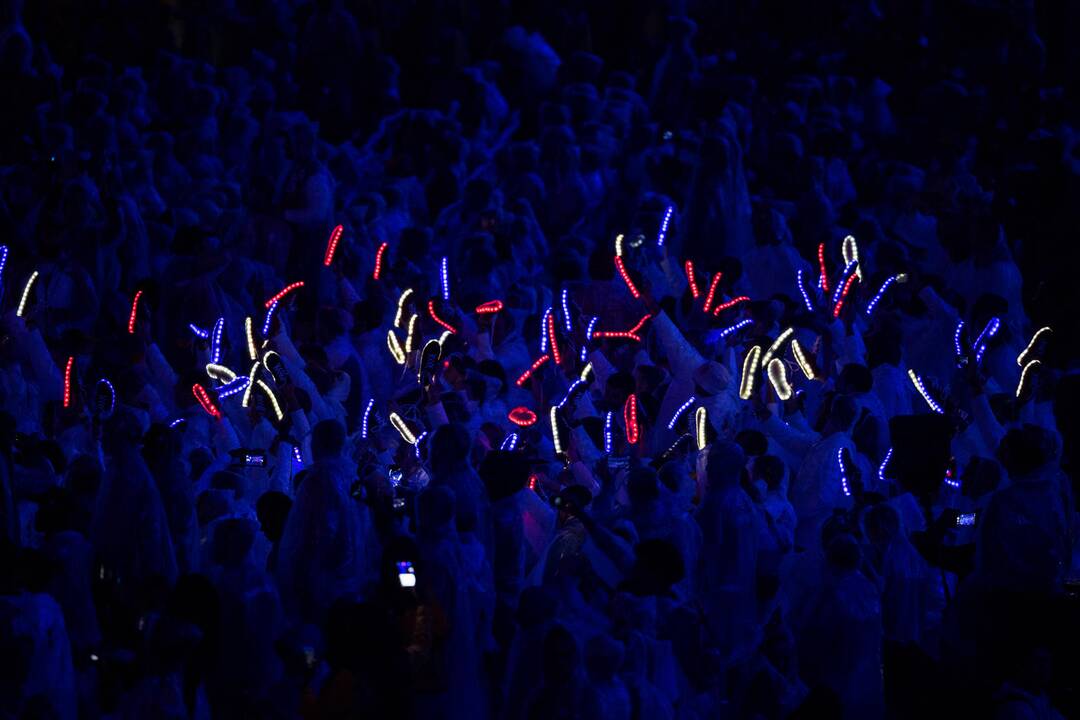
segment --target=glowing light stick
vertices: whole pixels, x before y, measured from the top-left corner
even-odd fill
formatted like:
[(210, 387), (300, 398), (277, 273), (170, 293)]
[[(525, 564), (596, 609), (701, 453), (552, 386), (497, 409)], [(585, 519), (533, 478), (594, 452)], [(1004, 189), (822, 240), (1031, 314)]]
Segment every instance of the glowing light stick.
[(418, 314), (413, 314), (410, 319), (408, 326), (406, 341), (404, 350), (406, 354), (411, 353), (413, 350), (416, 324), (419, 318)]
[(856, 240), (853, 236), (849, 235), (843, 239), (842, 246), (842, 252), (845, 264), (856, 263), (855, 272), (861, 282), (863, 278), (861, 270), (859, 266), (859, 257), (858, 246)]
[(213, 402), (206, 390), (201, 384), (195, 383), (192, 388), (193, 395), (205, 411), (214, 418), (220, 420), (222, 417), (222, 413)]
[(414, 445), (415, 452), (415, 456), (418, 460), (421, 459), (421, 445), (422, 441), (426, 438), (429, 433), (425, 431), (418, 436)]
[(437, 315), (434, 305), (434, 300), (429, 300), (428, 307), (429, 314), (432, 319), (446, 330), (452, 334), (456, 334), (457, 330), (451, 325)]
[(630, 339), (641, 343), (641, 337), (637, 335), (637, 331), (651, 318), (651, 315), (645, 314), (634, 327), (627, 331), (595, 331), (591, 334), (591, 338), (617, 338)]
[(449, 301), (449, 288), (448, 265), (448, 258), (444, 255), (441, 260), (441, 267), (440, 272), (442, 296), (443, 300), (447, 302)]
[(808, 312), (813, 312), (814, 308), (808, 293), (804, 285), (803, 274), (802, 268), (797, 271), (797, 286)]
[(612, 429), (614, 412), (612, 411), (608, 411), (605, 416), (604, 433), (604, 450), (606, 454), (611, 454), (613, 447), (613, 434)]
[(257, 349), (255, 344), (253, 328), (253, 322), (251, 317), (247, 316), (245, 319), (245, 332), (247, 348), (250, 360), (257, 360), (258, 356)]
[(633, 297), (640, 300), (641, 294), (634, 284), (626, 268), (623, 260), (621, 256), (616, 256), (614, 262), (619, 273)]
[(944, 414), (944, 411), (938, 403), (934, 401), (925, 388), (921, 379), (913, 370), (909, 369), (908, 375), (915, 388), (927, 404), (935, 413)]
[(404, 365), (406, 361), (406, 355), (393, 329), (388, 329), (387, 340), (387, 345), (390, 353), (398, 365)]
[(373, 279), (378, 280), (380, 279), (385, 253), (388, 247), (388, 242), (382, 242), (379, 247), (376, 254), (373, 272)]
[(210, 336), (210, 332), (204, 329), (203, 329), (192, 323), (189, 323), (188, 326), (192, 333), (201, 339), (208, 339)]
[(236, 379), (237, 375), (227, 367), (219, 364), (212, 363), (208, 363), (205, 367), (206, 374), (213, 379), (223, 383), (227, 383)]
[(556, 455), (562, 455), (564, 451), (560, 436), (558, 425), (558, 419), (557, 414), (558, 410), (558, 406), (552, 406), (549, 413), (552, 436)]
[(34, 270), (24, 287), (16, 314), (17, 317), (22, 317), (32, 288), (39, 275), (39, 271)]
[(323, 263), (325, 267), (329, 267), (333, 260), (334, 256), (344, 230), (343, 225), (338, 224), (331, 232), (328, 241)]
[(504, 439), (500, 446), (500, 450), (505, 451), (511, 451), (515, 450), (519, 437), (517, 433), (510, 432)]
[(696, 443), (698, 450), (704, 450), (707, 444), (707, 409), (703, 406), (699, 406), (695, 412)]
[(564, 326), (568, 334), (572, 332), (572, 320), (569, 309), (568, 289), (564, 288), (561, 294), (561, 303), (564, 320)]
[(1023, 391), (1028, 374), (1034, 367), (1041, 364), (1040, 360), (1036, 359), (1033, 359), (1024, 366), (1015, 392), (1016, 397), (1019, 398)]
[(804, 376), (809, 380), (815, 379), (815, 374), (812, 365), (805, 354), (797, 338), (793, 338), (791, 344), (792, 353)]
[(707, 313), (712, 305), (720, 279), (722, 278), (722, 272), (717, 272), (712, 278), (703, 309)]
[(554, 314), (552, 313), (547, 315), (547, 332), (549, 339), (553, 360), (556, 365), (561, 365), (561, 354), (558, 346), (555, 328), (555, 321)]
[(504, 307), (503, 301), (497, 300), (493, 300), (483, 303), (475, 308), (475, 312), (478, 314), (492, 314), (500, 312)]
[(256, 361), (252, 366), (248, 376), (248, 382), (242, 400), (242, 407), (247, 408), (249, 407), (251, 395), (253, 389), (255, 385), (255, 378), (260, 364)]
[(1046, 332), (1052, 332), (1052, 328), (1047, 326), (1041, 328), (1035, 332), (1025, 349), (1018, 355), (1016, 361), (1018, 366), (1023, 366), (1027, 356), (1032, 350), (1041, 335)]
[(185, 422), (185, 418), (178, 418), (170, 422), (169, 427), (170, 429), (174, 429)]
[(669, 205), (667, 208), (661, 224), (657, 240), (657, 246), (661, 248), (664, 244), (670, 220), (674, 209), (674, 205)]
[(750, 298), (747, 296), (739, 296), (726, 302), (720, 304), (715, 307), (713, 311), (714, 316), (718, 316), (723, 311), (732, 307), (737, 304), (744, 302), (749, 302)]
[(560, 409), (564, 407), (566, 403), (570, 400), (576, 391), (587, 382), (581, 379), (577, 379), (570, 385), (561, 401), (557, 405)]
[(224, 399), (232, 396), (246, 390), (249, 385), (248, 377), (240, 377), (215, 389), (219, 399)]
[(74, 361), (74, 356), (68, 358), (65, 369), (64, 376), (63, 401), (63, 408), (69, 408), (71, 404), (71, 380)]
[(760, 346), (755, 345), (748, 351), (743, 364), (739, 395), (741, 399), (748, 400), (751, 396), (753, 392), (754, 378), (759, 366), (759, 363), (762, 351)]
[(835, 304), (833, 312), (834, 318), (839, 317), (843, 307), (846, 297), (851, 286), (856, 279), (858, 279), (856, 274), (851, 274), (845, 283), (838, 302)]
[(594, 330), (599, 318), (597, 316), (593, 316), (587, 326), (586, 337), (587, 340), (592, 338), (594, 334)]
[(841, 488), (844, 495), (850, 497), (851, 494), (846, 471), (845, 464), (843, 458), (843, 453), (845, 448), (841, 447), (837, 453), (837, 460), (839, 469), (841, 484)]
[(137, 312), (139, 301), (143, 294), (143, 290), (138, 290), (134, 297), (129, 315), (128, 328), (128, 334), (134, 334), (137, 317)]
[(727, 337), (745, 327), (752, 324), (752, 319), (746, 318), (720, 331), (719, 336), (722, 339)]
[(219, 318), (216, 322), (212, 331), (211, 338), (210, 358), (211, 362), (215, 364), (220, 363), (222, 352), (221, 342), (224, 329), (224, 318)]
[(827, 272), (824, 253), (825, 249), (825, 243), (820, 243), (818, 247), (819, 279), (819, 287), (825, 292), (829, 292)]
[(394, 327), (400, 327), (403, 315), (405, 303), (407, 299), (414, 291), (410, 288), (402, 292), (397, 303), (397, 309), (394, 321)]
[(516, 381), (517, 386), (523, 386), (536, 371), (546, 362), (550, 359), (550, 355), (544, 354), (537, 359), (530, 368), (525, 371)]
[(9, 252), (8, 246), (4, 245), (0, 245), (0, 281), (2, 281), (2, 277), (4, 269), (5, 268)]
[(624, 421), (626, 428), (626, 432), (627, 442), (632, 445), (637, 443), (640, 438), (638, 422), (637, 403), (636, 395), (632, 393), (628, 398), (624, 406)]
[(761, 360), (761, 365), (766, 368), (776, 352), (783, 344), (794, 332), (794, 327), (789, 327), (778, 336), (765, 353)]
[(269, 398), (277, 420), (280, 421), (285, 417), (275, 395), (267, 383), (260, 379), (255, 382), (266, 395)]
[(700, 291), (697, 285), (695, 273), (693, 264), (691, 260), (686, 260), (684, 264), (685, 272), (693, 299), (698, 299), (700, 295)]
[(615, 257), (623, 257), (623, 245), (624, 235), (620, 233), (616, 235), (615, 242)]
[(538, 418), (535, 412), (523, 406), (519, 406), (512, 409), (508, 414), (508, 418), (511, 422), (520, 427), (529, 427), (533, 425), (537, 422)]
[(416, 438), (400, 415), (395, 412), (390, 412), (389, 419), (391, 423), (399, 433), (403, 440), (412, 445), (416, 445)]
[(696, 400), (696, 396), (691, 395), (685, 403), (677, 409), (669, 421), (666, 427), (670, 430), (673, 430), (679, 418)]
[(104, 385), (109, 392), (110, 396), (110, 403), (107, 415), (110, 416), (115, 409), (117, 396), (115, 388), (109, 380), (105, 378), (101, 378), (97, 382), (96, 386), (100, 386)]
[(299, 446), (293, 445), (292, 449), (293, 453), (293, 457), (295, 461), (298, 465), (303, 466), (303, 459), (302, 452)]
[(767, 375), (778, 397), (782, 401), (787, 401), (792, 395), (792, 389), (787, 379), (786, 372), (786, 367), (783, 361), (778, 358), (772, 358), (766, 366)]
[(540, 336), (540, 352), (545, 354), (548, 350), (549, 335), (547, 330), (548, 326), (548, 319), (552, 312), (552, 307), (547, 307), (544, 312), (541, 319)]
[(370, 398), (367, 403), (363, 412), (361, 420), (361, 436), (364, 440), (368, 438), (369, 422), (375, 400), (374, 398)]
[(957, 325), (954, 334), (954, 347), (956, 356), (961, 356), (963, 353), (961, 341), (963, 329), (965, 325), (965, 321), (960, 320)]
[(879, 466), (878, 471), (878, 479), (883, 484), (886, 482), (885, 471), (893, 453), (893, 449), (891, 446), (887, 452), (885, 457)]
[(974, 346), (977, 350), (976, 357), (976, 363), (980, 362), (983, 355), (986, 349), (986, 341), (995, 336), (1000, 328), (1001, 324), (1000, 318), (992, 317), (986, 325), (975, 341)]
[(264, 307), (268, 309), (275, 303), (279, 301), (291, 292), (303, 287), (305, 283), (302, 281), (297, 281), (286, 286), (276, 294), (270, 298), (264, 303)]
[[(884, 282), (867, 306), (865, 311), (867, 316), (871, 315), (886, 291), (893, 283), (902, 283), (906, 281), (907, 276), (901, 273), (890, 277)], [(857, 270), (858, 273), (858, 265)]]

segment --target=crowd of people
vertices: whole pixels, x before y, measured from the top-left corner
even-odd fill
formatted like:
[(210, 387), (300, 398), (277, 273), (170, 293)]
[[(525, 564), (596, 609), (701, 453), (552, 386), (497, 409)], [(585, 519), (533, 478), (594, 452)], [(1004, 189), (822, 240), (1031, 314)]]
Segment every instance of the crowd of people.
[(0, 2), (0, 56), (7, 87), (0, 144), (0, 718), (380, 718), (571, 719), (988, 717), (1052, 719), (1080, 713), (1077, 526), (1075, 296), (1069, 247), (1080, 221), (1080, 148), (1068, 10), (1026, 3), (777, 3), (296, 0), (67, 3)]

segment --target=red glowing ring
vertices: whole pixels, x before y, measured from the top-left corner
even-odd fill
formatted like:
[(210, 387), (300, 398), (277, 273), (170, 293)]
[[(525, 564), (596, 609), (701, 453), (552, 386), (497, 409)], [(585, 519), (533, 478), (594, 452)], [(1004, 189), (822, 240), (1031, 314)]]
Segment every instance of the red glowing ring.
[(529, 427), (533, 425), (538, 421), (538, 417), (535, 412), (523, 406), (519, 406), (511, 410), (508, 415), (508, 418), (511, 422), (520, 427)]

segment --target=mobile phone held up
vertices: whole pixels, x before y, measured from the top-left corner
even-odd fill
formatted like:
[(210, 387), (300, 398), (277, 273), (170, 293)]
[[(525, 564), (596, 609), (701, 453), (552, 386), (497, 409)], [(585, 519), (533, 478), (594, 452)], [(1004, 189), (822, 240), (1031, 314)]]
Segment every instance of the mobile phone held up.
[(416, 584), (416, 577), (414, 567), (412, 561), (402, 561), (397, 563), (398, 578), (400, 587), (405, 588), (414, 588)]
[(977, 515), (978, 514), (973, 512), (971, 513), (962, 513), (957, 515), (956, 523), (956, 527), (970, 527), (974, 526)]

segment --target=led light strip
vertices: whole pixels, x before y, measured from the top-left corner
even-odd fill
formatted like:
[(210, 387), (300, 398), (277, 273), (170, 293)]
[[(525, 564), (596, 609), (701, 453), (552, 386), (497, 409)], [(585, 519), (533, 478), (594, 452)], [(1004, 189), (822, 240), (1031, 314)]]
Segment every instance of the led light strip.
[(707, 411), (705, 406), (699, 406), (695, 412), (696, 445), (699, 451), (704, 450), (707, 444)]
[(400, 327), (403, 315), (405, 302), (409, 296), (413, 293), (413, 289), (410, 288), (403, 291), (398, 300), (396, 313), (393, 325), (396, 327)]
[(710, 285), (703, 308), (704, 312), (708, 313), (715, 298), (715, 295), (720, 281), (722, 277), (722, 272), (717, 271), (711, 279)]
[(71, 386), (72, 374), (74, 363), (74, 357), (72, 356), (67, 359), (64, 374), (63, 403), (63, 408), (70, 408), (71, 404)]
[(846, 265), (839, 282), (833, 291), (832, 302), (834, 306), (834, 318), (839, 314), (836, 310), (836, 306), (841, 305), (849, 290), (854, 278), (856, 278), (857, 263), (852, 262)]
[(277, 301), (267, 309), (262, 328), (262, 333), (263, 337), (269, 337), (273, 315), (278, 306)]
[(754, 379), (757, 372), (762, 351), (760, 346), (754, 345), (747, 353), (744, 360), (740, 385), (739, 397), (744, 400), (748, 400), (752, 395), (754, 387)]
[(372, 276), (374, 280), (380, 280), (385, 254), (388, 248), (388, 242), (382, 242), (377, 250)]
[(395, 412), (391, 412), (389, 416), (389, 420), (402, 437), (409, 445), (416, 445), (416, 438), (400, 415)]
[(778, 336), (765, 353), (761, 360), (761, 365), (766, 368), (776, 352), (783, 344), (794, 332), (794, 327), (789, 327)]
[(555, 328), (555, 322), (554, 313), (547, 314), (547, 326), (546, 330), (548, 335), (553, 360), (556, 365), (562, 365), (561, 354), (558, 346)]
[(694, 300), (698, 299), (700, 295), (700, 291), (697, 285), (694, 267), (691, 260), (686, 260), (684, 264), (685, 272), (692, 296)]
[(332, 263), (335, 253), (343, 233), (344, 227), (339, 224), (331, 232), (328, 241), (323, 263), (325, 267), (329, 267)]
[(361, 420), (361, 436), (364, 440), (368, 438), (369, 424), (370, 417), (374, 404), (375, 400), (374, 398), (370, 398), (367, 403), (363, 412)]
[(613, 411), (608, 411), (605, 416), (604, 433), (604, 450), (605, 454), (611, 454), (613, 447), (613, 433), (612, 428), (614, 415)]
[(1039, 337), (1046, 332), (1052, 332), (1052, 328), (1048, 326), (1045, 326), (1036, 331), (1025, 348), (1017, 357), (1016, 361), (1018, 366), (1024, 366), (1027, 355), (1031, 352)]
[[(976, 363), (980, 362), (988, 346), (989, 339), (996, 335), (1001, 325), (1000, 319), (994, 316), (987, 324), (976, 340), (975, 347), (977, 348), (976, 355)], [(987, 342), (983, 342), (984, 338)]]
[(1020, 397), (1023, 391), (1028, 374), (1034, 367), (1041, 364), (1040, 360), (1034, 359), (1024, 365), (1015, 393), (1017, 399)]
[(962, 344), (962, 333), (966, 323), (961, 319), (958, 323), (954, 332), (954, 347), (956, 356), (960, 356), (963, 355)]
[(505, 451), (515, 451), (519, 437), (517, 433), (510, 432), (504, 439), (500, 446), (500, 450)]
[(249, 382), (247, 377), (240, 377), (215, 389), (219, 399), (224, 399), (244, 391), (248, 388)]
[(201, 384), (195, 383), (192, 388), (193, 395), (204, 410), (206, 412), (213, 417), (220, 420), (222, 417), (222, 413), (215, 405), (205, 389)]
[(252, 366), (248, 376), (248, 382), (242, 400), (242, 407), (248, 408), (250, 404), (251, 393), (255, 385), (255, 378), (260, 364), (256, 361)]
[(214, 363), (208, 363), (205, 367), (206, 374), (213, 379), (223, 383), (227, 383), (236, 379), (238, 375), (226, 366)]
[(818, 247), (819, 280), (819, 287), (825, 292), (829, 291), (827, 272), (825, 261), (825, 243), (820, 243)]
[(260, 379), (256, 380), (256, 382), (259, 387), (266, 395), (269, 399), (273, 408), (277, 420), (280, 421), (284, 418), (284, 415), (277, 399), (275, 395), (267, 383)]
[(885, 472), (893, 453), (893, 449), (891, 446), (885, 456), (878, 469), (878, 479), (883, 485), (886, 481)]
[(566, 403), (570, 400), (576, 391), (587, 382), (579, 378), (570, 385), (563, 397), (557, 405), (560, 409), (564, 407)]
[(696, 400), (696, 396), (691, 395), (686, 402), (677, 409), (669, 421), (667, 427), (669, 430), (673, 430), (679, 418)]
[(2, 278), (8, 257), (9, 249), (7, 245), (0, 245), (0, 282), (2, 282)]
[(419, 318), (418, 314), (413, 314), (409, 320), (407, 334), (404, 351), (407, 355), (413, 351), (416, 325)]
[(713, 311), (713, 316), (718, 316), (723, 311), (732, 307), (737, 304), (744, 302), (749, 302), (750, 298), (747, 296), (739, 296), (726, 302), (720, 304), (715, 307)]
[(139, 301), (143, 294), (143, 290), (138, 290), (134, 297), (129, 315), (128, 328), (128, 334), (134, 334), (136, 324)]
[(224, 329), (224, 321), (223, 317), (217, 320), (212, 331), (211, 336), (210, 359), (212, 363), (216, 364), (220, 363), (222, 352), (221, 342)]
[(439, 325), (452, 334), (456, 334), (457, 330), (451, 325), (439, 317), (436, 313), (434, 305), (434, 300), (428, 300), (428, 309), (430, 317)]
[(623, 245), (624, 235), (620, 233), (616, 235), (615, 242), (615, 257), (623, 257)]
[(421, 444), (428, 435), (428, 431), (424, 431), (416, 438), (416, 442), (414, 444), (415, 455), (416, 459), (421, 460)]
[(925, 401), (930, 408), (935, 412), (939, 414), (945, 414), (940, 405), (934, 401), (926, 390), (920, 377), (911, 369), (908, 369), (908, 375), (915, 388)]
[(614, 262), (619, 273), (633, 297), (640, 300), (641, 294), (634, 284), (626, 268), (623, 260), (621, 256), (616, 256)]
[(906, 282), (907, 276), (902, 273), (890, 277), (884, 282), (867, 306), (865, 311), (867, 316), (871, 315), (886, 291), (892, 284)]
[(637, 331), (652, 317), (646, 313), (638, 322), (635, 326), (628, 331), (595, 331), (591, 333), (591, 338), (618, 338), (631, 339), (641, 343), (641, 337), (637, 335)]
[(492, 314), (497, 313), (504, 309), (504, 303), (499, 300), (492, 300), (475, 307), (475, 312), (478, 314)]
[(588, 362), (583, 368), (579, 376), (580, 380), (584, 382), (589, 382), (590, 380), (589, 375), (594, 373), (592, 362)]
[(292, 448), (293, 457), (296, 463), (302, 467), (304, 463), (301, 449), (298, 445), (293, 445)]
[(297, 281), (286, 286), (276, 294), (270, 298), (264, 303), (264, 307), (268, 309), (270, 306), (279, 301), (291, 292), (300, 288), (304, 287), (304, 281)]
[(529, 427), (533, 425), (537, 422), (538, 418), (535, 412), (523, 406), (519, 406), (512, 409), (508, 414), (508, 418), (511, 422), (520, 427)]
[(843, 453), (845, 448), (842, 447), (838, 449), (837, 455), (837, 459), (840, 475), (841, 485), (842, 491), (845, 496), (850, 497), (851, 493), (847, 476), (845, 465), (843, 459)]
[(791, 347), (793, 355), (803, 374), (809, 380), (815, 379), (815, 375), (812, 364), (804, 353), (802, 348), (797, 338), (793, 338), (791, 342)]
[(540, 337), (540, 342), (539, 349), (542, 354), (548, 352), (549, 335), (547, 330), (548, 326), (548, 319), (552, 312), (552, 309), (549, 305), (545, 310), (541, 318), (539, 337)]
[(30, 292), (39, 276), (39, 271), (34, 270), (24, 287), (16, 314), (17, 317), (22, 317), (30, 294)]
[(814, 312), (814, 308), (808, 293), (804, 285), (803, 272), (801, 268), (797, 272), (797, 286), (808, 312)]
[(388, 330), (387, 339), (387, 345), (390, 353), (398, 365), (404, 365), (406, 362), (406, 355), (397, 337), (393, 328)]
[(564, 326), (567, 333), (568, 334), (572, 333), (572, 320), (569, 309), (568, 289), (564, 288), (561, 293), (561, 303), (564, 320)]
[(558, 419), (557, 414), (558, 410), (558, 406), (552, 406), (549, 413), (552, 436), (556, 455), (562, 455), (564, 451), (558, 426)]
[(631, 392), (624, 406), (624, 420), (626, 431), (627, 442), (632, 445), (637, 443), (640, 438), (640, 433), (638, 423), (637, 402), (636, 395)]
[(787, 379), (786, 372), (786, 367), (783, 361), (778, 358), (772, 358), (766, 367), (767, 375), (774, 390), (781, 401), (785, 401), (791, 398), (792, 394), (792, 389)]
[(448, 271), (448, 260), (447, 256), (443, 256), (441, 260), (440, 274), (442, 298), (445, 302), (449, 302), (449, 297), (450, 293)]
[(251, 316), (247, 316), (245, 319), (245, 334), (249, 359), (253, 361), (258, 359), (258, 354), (254, 338), (253, 323)]
[(108, 416), (111, 416), (115, 409), (117, 396), (115, 388), (111, 382), (106, 378), (102, 378), (97, 381), (97, 386), (104, 385), (108, 390), (110, 394), (110, 404), (108, 412)]
[(665, 240), (670, 220), (674, 209), (674, 205), (669, 205), (666, 210), (660, 228), (657, 239), (657, 247), (663, 247)]
[(843, 239), (842, 246), (842, 253), (845, 264), (856, 263), (855, 272), (861, 282), (863, 279), (861, 268), (859, 266), (859, 257), (858, 246), (856, 240), (853, 235), (848, 235)]
[(753, 320), (749, 318), (746, 318), (720, 331), (719, 336), (721, 339), (725, 338), (743, 328), (752, 324)]
[(515, 384), (520, 387), (524, 385), (535, 372), (546, 362), (550, 360), (550, 355), (544, 354), (537, 359), (530, 368), (525, 371), (516, 381)]

